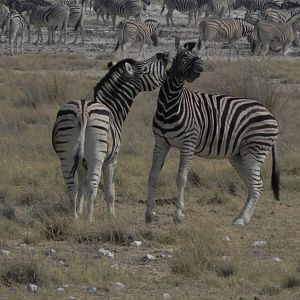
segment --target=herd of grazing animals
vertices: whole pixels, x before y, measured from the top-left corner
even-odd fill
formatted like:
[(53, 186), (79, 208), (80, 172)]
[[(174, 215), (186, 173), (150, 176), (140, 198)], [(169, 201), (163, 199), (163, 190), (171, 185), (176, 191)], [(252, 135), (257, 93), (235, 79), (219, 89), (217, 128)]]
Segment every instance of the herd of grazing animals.
[[(203, 71), (203, 63), (198, 53), (194, 51), (195, 42), (188, 42), (182, 46), (179, 38), (175, 38), (176, 53), (171, 65), (168, 69), (169, 53), (158, 53), (143, 61), (125, 59), (111, 66), (108, 72), (95, 87), (93, 100), (74, 100), (64, 105), (59, 109), (52, 134), (52, 145), (61, 163), (61, 167), (74, 217), (78, 219), (78, 214), (82, 213), (84, 198), (88, 200), (88, 221), (93, 222), (93, 207), (102, 171), (104, 179), (104, 191), (109, 213), (115, 217), (115, 199), (114, 178), (121, 141), (121, 131), (134, 99), (140, 92), (151, 91), (160, 86), (156, 110), (153, 120), (153, 129), (155, 140), (152, 165), (148, 180), (148, 194), (145, 221), (152, 223), (156, 182), (170, 148), (178, 148), (180, 152), (180, 162), (176, 181), (178, 190), (174, 221), (180, 223), (184, 216), (184, 192), (187, 181), (187, 177), (194, 155), (202, 157), (218, 159), (228, 159), (246, 185), (248, 193), (244, 206), (239, 215), (234, 219), (233, 224), (242, 226), (249, 223), (256, 203), (262, 190), (261, 167), (270, 151), (273, 157), (272, 186), (274, 197), (279, 200), (279, 189), (280, 179), (277, 152), (278, 124), (273, 115), (260, 103), (254, 100), (223, 95), (194, 92), (184, 87), (185, 81), (194, 82)], [(174, 10), (188, 13), (188, 26), (191, 26), (193, 16), (197, 25), (200, 15), (205, 12), (205, 18), (200, 21), (198, 28), (198, 46), (199, 50), (207, 41), (228, 42), (230, 46), (229, 56), (232, 57), (232, 47), (238, 50), (236, 42), (244, 37), (248, 40), (251, 50), (255, 55), (262, 48), (262, 55), (268, 54), (269, 50), (280, 51), (286, 56), (292, 41), (297, 42), (297, 35), (300, 29), (300, 3), (265, 0), (163, 0), (162, 13), (166, 5), (168, 11), (166, 16), (167, 24), (175, 27), (172, 16)], [(48, 31), (48, 43), (55, 43), (55, 31), (60, 30), (59, 42), (66, 43), (68, 26), (81, 29), (82, 43), (84, 43), (84, 3), (75, 3), (71, 0), (10, 0), (6, 5), (1, 3), (0, 12), (1, 30), (8, 34), (13, 55), (13, 42), (21, 38), (21, 48), (23, 53), (23, 40), (26, 27), (30, 41), (30, 24), (37, 27), (38, 37), (36, 43), (43, 41), (41, 27), (46, 27)], [(150, 0), (96, 0), (91, 4), (99, 17), (100, 13), (106, 26), (111, 17), (114, 29), (117, 16), (126, 18), (119, 23), (115, 51), (121, 46), (123, 58), (124, 46), (128, 43), (138, 43), (140, 47), (140, 56), (144, 56), (144, 43), (158, 44), (159, 22), (151, 19), (141, 22), (141, 16), (146, 5), (150, 4)], [(242, 6), (246, 8), (245, 18), (230, 18), (231, 10)]]

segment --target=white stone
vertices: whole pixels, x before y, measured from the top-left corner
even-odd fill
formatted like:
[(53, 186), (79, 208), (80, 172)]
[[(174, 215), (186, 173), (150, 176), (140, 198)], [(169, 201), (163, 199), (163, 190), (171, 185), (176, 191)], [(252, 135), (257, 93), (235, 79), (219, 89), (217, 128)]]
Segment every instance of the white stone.
[(38, 286), (34, 284), (28, 284), (25, 288), (26, 290), (30, 292), (35, 292), (33, 293), (37, 292), (38, 288)]
[(252, 245), (252, 246), (257, 247), (266, 247), (267, 245), (266, 241), (262, 240), (257, 240), (259, 241), (255, 241)]
[(112, 267), (110, 268), (118, 270), (119, 268), (118, 263), (116, 263), (110, 266)]
[(56, 290), (59, 292), (64, 292), (66, 290), (62, 287), (60, 287)]
[(279, 263), (277, 262), (282, 262), (283, 260), (281, 258), (274, 256), (272, 257), (272, 261), (276, 262)]
[(172, 256), (168, 254), (163, 254), (162, 252), (161, 257), (163, 258), (170, 259)]
[(125, 288), (126, 286), (120, 282), (116, 282), (116, 286), (119, 288)]
[(164, 293), (163, 296), (164, 299), (171, 299), (171, 297), (169, 293)]
[(231, 242), (232, 241), (230, 237), (226, 236), (222, 239), (227, 242)]
[(0, 250), (0, 253), (7, 256), (10, 254), (10, 251), (6, 250)]
[(90, 293), (96, 293), (97, 292), (97, 288), (95, 287), (90, 287), (86, 290)]
[(147, 261), (152, 261), (156, 260), (156, 257), (150, 254), (146, 254), (146, 255), (142, 257), (142, 261), (146, 262)]
[(101, 248), (97, 250), (97, 257), (103, 257), (114, 258), (114, 254), (110, 251), (103, 248)]
[(133, 241), (131, 244), (131, 246), (140, 247), (142, 244), (142, 242), (140, 241)]
[(66, 289), (67, 288), (69, 288), (69, 285), (67, 284), (63, 284), (62, 287)]
[(229, 256), (223, 256), (219, 259), (222, 261), (226, 262), (231, 260), (231, 257)]

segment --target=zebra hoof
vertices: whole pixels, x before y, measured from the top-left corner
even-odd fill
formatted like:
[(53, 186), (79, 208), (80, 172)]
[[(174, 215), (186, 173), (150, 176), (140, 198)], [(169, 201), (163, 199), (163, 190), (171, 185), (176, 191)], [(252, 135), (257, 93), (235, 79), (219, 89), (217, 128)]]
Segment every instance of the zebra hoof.
[(250, 222), (248, 222), (242, 218), (238, 217), (240, 218), (236, 218), (233, 222), (232, 225), (237, 226), (245, 226), (245, 225)]
[(182, 221), (184, 217), (184, 214), (180, 211), (175, 211), (175, 213), (173, 217), (173, 222), (176, 224), (180, 224)]

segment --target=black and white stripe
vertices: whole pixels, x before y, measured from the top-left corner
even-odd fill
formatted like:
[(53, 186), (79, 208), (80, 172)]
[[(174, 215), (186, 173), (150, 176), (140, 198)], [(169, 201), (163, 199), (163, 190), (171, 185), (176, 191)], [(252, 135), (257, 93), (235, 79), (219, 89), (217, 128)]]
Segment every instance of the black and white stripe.
[[(115, 216), (114, 203), (115, 199), (114, 184), (114, 176), (117, 163), (117, 158), (121, 143), (121, 132), (123, 124), (128, 114), (134, 99), (139, 92), (153, 90), (163, 83), (166, 73), (168, 54), (159, 53), (145, 61), (138, 62), (131, 59), (122, 60), (110, 69), (108, 73), (96, 86), (94, 92), (94, 101), (72, 101), (61, 107), (57, 115), (56, 121), (53, 129), (52, 140), (53, 147), (60, 160), (63, 175), (67, 188), (69, 198), (75, 218), (79, 217), (77, 213), (82, 211), (83, 197), (88, 198), (88, 218), (91, 223), (93, 216), (93, 203), (96, 196), (102, 169), (104, 174), (104, 190), (109, 212)], [(76, 172), (78, 177), (78, 189), (75, 183)], [(76, 199), (81, 199), (78, 207)]]
[[(182, 13), (188, 13), (188, 24), (186, 24), (190, 27), (191, 26), (192, 18), (194, 15), (195, 22), (195, 26), (197, 26), (197, 22), (196, 17), (197, 19), (197, 13), (200, 6), (198, 4), (198, 0), (164, 0), (161, 12), (161, 15), (164, 11), (166, 5), (168, 9), (168, 11), (166, 15), (167, 26), (170, 26), (170, 19), (171, 21), (172, 26), (175, 26), (173, 19), (173, 11), (176, 10)], [(203, 3), (201, 1), (201, 7)]]
[(73, 43), (74, 44), (77, 42), (79, 30), (82, 36), (82, 44), (84, 44), (84, 18), (83, 7), (79, 5), (69, 5), (70, 12), (68, 20), (68, 26), (73, 28), (76, 33)]
[(115, 50), (116, 52), (120, 46), (122, 53), (122, 57), (123, 59), (124, 46), (128, 43), (134, 44), (134, 43), (138, 44), (140, 48), (139, 53), (139, 57), (144, 57), (144, 45), (147, 44), (149, 45), (152, 42), (154, 46), (158, 46), (159, 22), (152, 19), (148, 19), (143, 22), (130, 19), (127, 19), (120, 22), (118, 27), (119, 31), (118, 34), (118, 41)]
[(219, 42), (229, 42), (230, 47), (229, 50), (229, 56), (231, 58), (232, 48), (236, 48), (239, 55), (239, 49), (236, 42), (243, 37), (247, 37), (248, 41), (253, 44), (254, 38), (254, 26), (248, 22), (242, 19), (205, 19), (200, 22), (199, 27), (199, 34), (198, 49), (201, 49), (202, 42), (212, 41)]
[(199, 77), (203, 69), (202, 61), (198, 55), (192, 50), (196, 43), (187, 43), (184, 48), (180, 48), (177, 40), (177, 54), (170, 69), (168, 78), (164, 83), (159, 92), (157, 109), (153, 119), (153, 130), (155, 138), (155, 143), (152, 166), (149, 177), (149, 190), (146, 214), (146, 222), (151, 222), (153, 218), (155, 188), (158, 176), (170, 148), (174, 147), (180, 149), (180, 163), (177, 178), (178, 196), (174, 218), (174, 222), (180, 222), (183, 217), (184, 201), (184, 191), (187, 181), (187, 177), (194, 155), (202, 157), (218, 159), (228, 159), (244, 181), (248, 189), (248, 196), (245, 204), (239, 216), (235, 219), (234, 224), (243, 225), (249, 222), (256, 202), (262, 190), (262, 182), (260, 174), (260, 169), (268, 153), (272, 150), (273, 156), (273, 162), (272, 185), (275, 197), (279, 199), (279, 172), (276, 151), (276, 142), (278, 135), (278, 124), (272, 114), (260, 103), (254, 100), (215, 94), (208, 94), (192, 91), (184, 87), (185, 81), (192, 82)]

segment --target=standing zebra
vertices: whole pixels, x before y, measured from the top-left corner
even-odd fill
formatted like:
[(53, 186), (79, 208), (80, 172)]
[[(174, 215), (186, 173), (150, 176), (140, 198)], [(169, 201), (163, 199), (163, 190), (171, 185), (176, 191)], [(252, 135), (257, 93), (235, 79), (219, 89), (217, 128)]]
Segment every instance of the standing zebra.
[(4, 4), (0, 4), (0, 44), (2, 41), (2, 32), (5, 26), (6, 20), (9, 16), (10, 12), (9, 13), (9, 8), (5, 5)]
[[(42, 36), (41, 27), (48, 27), (48, 44), (55, 43), (55, 28), (58, 28), (60, 30), (59, 43), (61, 43), (63, 34), (64, 34), (64, 43), (66, 43), (67, 26), (70, 10), (68, 6), (64, 4), (59, 4), (55, 5), (45, 7), (34, 6), (30, 14), (30, 23), (34, 25), (38, 28), (38, 37), (36, 43), (42, 40)], [(30, 26), (28, 26), (28, 40), (30, 40)]]
[[(109, 14), (110, 8), (112, 1), (110, 0), (95, 0), (94, 4), (93, 9), (96, 13), (97, 15), (97, 21), (99, 21), (99, 15), (101, 15), (102, 19), (105, 25), (109, 17)], [(105, 20), (105, 16), (106, 14), (106, 18)]]
[(300, 14), (292, 16), (286, 23), (277, 23), (265, 21), (257, 22), (254, 28), (255, 40), (255, 46), (252, 50), (253, 54), (256, 55), (261, 45), (262, 48), (262, 56), (268, 54), (270, 48), (275, 51), (282, 50), (283, 56), (287, 55), (291, 44), (295, 38), (294, 27), (293, 28), (294, 23), (299, 22)]
[(132, 16), (137, 20), (141, 20), (141, 16), (143, 9), (144, 4), (149, 5), (150, 5), (150, 0), (111, 0), (111, 3), (109, 8), (109, 12), (111, 16), (113, 25), (113, 30), (115, 30), (116, 18), (117, 15), (124, 18), (128, 18)]
[(260, 175), (260, 169), (268, 153), (272, 150), (273, 159), (272, 185), (275, 198), (279, 200), (279, 169), (276, 151), (276, 142), (278, 135), (278, 124), (272, 114), (260, 103), (253, 100), (235, 97), (194, 92), (184, 87), (184, 81), (192, 82), (199, 77), (203, 70), (202, 61), (193, 50), (195, 43), (187, 43), (182, 49), (176, 40), (177, 54), (168, 73), (168, 78), (160, 89), (156, 113), (153, 118), (153, 130), (155, 138), (152, 166), (149, 176), (148, 186), (149, 190), (145, 218), (146, 222), (151, 222), (153, 218), (155, 188), (158, 176), (168, 152), (172, 146), (180, 149), (180, 163), (177, 178), (178, 196), (174, 218), (174, 222), (179, 222), (183, 219), (184, 199), (184, 190), (186, 186), (188, 173), (194, 155), (202, 157), (220, 159), (227, 158), (243, 180), (248, 188), (248, 196), (245, 204), (239, 216), (235, 219), (233, 224), (242, 226), (249, 223), (256, 202), (262, 190), (262, 181)]
[[(77, 212), (81, 213), (84, 195), (88, 200), (88, 219), (91, 223), (93, 216), (93, 203), (96, 196), (102, 168), (104, 175), (104, 191), (109, 211), (114, 217), (115, 213), (114, 203), (115, 201), (114, 178), (121, 141), (121, 130), (134, 99), (140, 92), (153, 90), (163, 83), (166, 75), (166, 68), (168, 61), (168, 54), (159, 53), (144, 61), (138, 62), (131, 59), (122, 60), (110, 69), (108, 73), (96, 86), (94, 92), (94, 101), (72, 101), (62, 106), (58, 112), (52, 135), (52, 145), (60, 160), (63, 175), (67, 188), (69, 198), (75, 218), (78, 218)], [(75, 183), (75, 177), (76, 171), (78, 176), (78, 189)], [(79, 208), (76, 199), (80, 199)]]
[(169, 20), (171, 20), (172, 27), (173, 26), (175, 26), (173, 19), (173, 11), (176, 10), (183, 13), (188, 12), (188, 22), (187, 26), (190, 27), (191, 25), (192, 18), (194, 15), (195, 22), (195, 26), (197, 26), (197, 13), (199, 8), (197, 0), (164, 0), (161, 12), (160, 14), (161, 14), (165, 11), (164, 10), (166, 4), (168, 11), (166, 15), (167, 26), (171, 26)]
[(14, 55), (13, 50), (13, 44), (15, 40), (16, 42), (16, 53), (18, 53), (18, 38), (20, 35), (21, 45), (21, 52), (23, 55), (23, 43), (24, 33), (26, 25), (26, 23), (24, 19), (17, 11), (13, 10), (12, 10), (7, 18), (6, 22), (6, 26), (9, 36), (10, 48), (10, 52), (12, 56)]
[(206, 16), (210, 13), (213, 17), (224, 18), (227, 12), (229, 12), (230, 15), (230, 11), (233, 5), (232, 0), (208, 0), (207, 3), (207, 12)]
[(78, 38), (78, 34), (79, 30), (80, 30), (82, 37), (82, 44), (84, 44), (84, 28), (83, 19), (84, 15), (83, 11), (83, 7), (79, 5), (71, 5), (69, 6), (70, 12), (68, 20), (68, 26), (73, 27), (75, 32), (76, 32), (76, 35), (74, 39), (73, 44), (75, 44)]
[(199, 27), (199, 35), (198, 48), (200, 51), (202, 42), (210, 41), (221, 42), (229, 42), (230, 47), (229, 50), (229, 54), (228, 58), (231, 58), (232, 48), (236, 48), (239, 57), (239, 49), (236, 43), (239, 39), (243, 37), (247, 37), (249, 42), (252, 44), (254, 40), (254, 31), (253, 33), (254, 26), (246, 21), (242, 19), (205, 19), (200, 22)]
[(249, 11), (262, 11), (267, 9), (268, 8), (274, 8), (281, 9), (281, 6), (277, 4), (274, 2), (266, 0), (235, 0), (235, 2), (233, 4), (233, 9), (238, 9), (243, 6), (244, 7)]
[(121, 45), (122, 57), (123, 59), (124, 45), (129, 42), (132, 44), (136, 42), (140, 45), (139, 57), (144, 57), (144, 44), (150, 44), (152, 40), (153, 46), (157, 46), (158, 44), (159, 22), (155, 20), (149, 19), (145, 20), (145, 22), (137, 21), (129, 19), (120, 22), (118, 27), (119, 29), (118, 37), (118, 41), (114, 51), (117, 51)]

